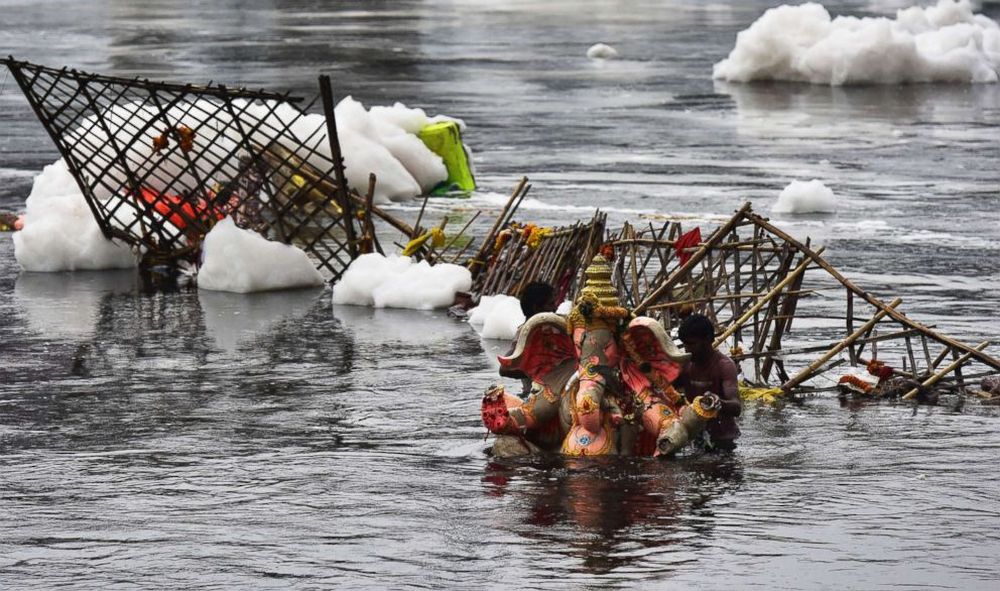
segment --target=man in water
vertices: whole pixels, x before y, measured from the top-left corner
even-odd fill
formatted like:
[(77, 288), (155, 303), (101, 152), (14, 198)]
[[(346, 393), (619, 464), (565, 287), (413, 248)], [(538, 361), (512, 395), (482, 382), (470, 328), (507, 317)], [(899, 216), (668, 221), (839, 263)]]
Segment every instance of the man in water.
[(713, 324), (706, 316), (699, 314), (690, 314), (680, 325), (678, 335), (685, 348), (691, 355), (691, 359), (676, 382), (682, 389), (688, 402), (693, 401), (696, 397), (710, 392), (716, 394), (723, 404), (718, 416), (710, 421), (706, 428), (708, 450), (731, 451), (736, 447), (735, 439), (741, 434), (735, 420), (740, 414), (742, 407), (738, 391), (737, 369), (735, 363), (728, 357), (718, 352), (713, 346), (715, 332)]
[(530, 318), (534, 315), (543, 312), (554, 312), (557, 308), (555, 301), (555, 290), (553, 286), (544, 282), (536, 281), (528, 284), (522, 291), (519, 299), (521, 308), (526, 320)]

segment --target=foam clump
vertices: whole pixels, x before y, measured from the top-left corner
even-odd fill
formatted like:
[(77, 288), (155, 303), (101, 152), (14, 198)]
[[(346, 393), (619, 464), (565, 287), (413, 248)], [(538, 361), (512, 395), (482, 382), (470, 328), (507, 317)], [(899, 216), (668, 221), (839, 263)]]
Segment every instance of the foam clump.
[(727, 58), (713, 65), (713, 78), (730, 81), (779, 80), (834, 85), (867, 84), (894, 84), (918, 82), (996, 83), (1000, 78), (1000, 24), (984, 15), (974, 14), (969, 0), (941, 0), (935, 5), (924, 8), (916, 6), (896, 11), (896, 19), (843, 16), (832, 18), (824, 6), (812, 2), (796, 6), (783, 5), (768, 10), (747, 29), (738, 34), (736, 44)]
[(367, 306), (427, 310), (450, 306), (454, 301), (456, 292), (469, 290), (472, 285), (471, 273), (465, 267), (451, 264), (430, 265), (425, 261), (416, 262), (410, 257), (392, 254), (388, 256), (371, 253), (360, 256), (352, 262), (340, 280), (333, 288), (332, 300), (334, 304), (345, 304)]
[[(431, 190), (449, 176), (442, 159), (423, 144), (416, 134), (427, 125), (443, 119), (454, 120), (444, 116), (430, 117), (420, 108), (409, 108), (398, 102), (391, 107), (373, 107), (368, 111), (363, 104), (348, 96), (341, 100), (334, 109), (341, 152), (344, 158), (345, 174), (348, 185), (363, 193), (367, 191), (370, 173), (375, 173), (377, 180), (374, 197), (377, 202), (404, 201)], [(320, 114), (311, 114), (300, 118), (292, 126), (292, 132), (308, 146), (317, 145), (317, 152), (329, 158), (330, 150), (326, 132), (326, 119)], [(291, 106), (281, 105), (271, 117), (287, 122), (292, 121), (298, 114)], [(267, 105), (252, 105), (247, 109), (262, 119), (267, 120)], [(304, 154), (308, 161), (325, 169), (324, 159)]]
[(777, 202), (771, 208), (772, 213), (825, 213), (837, 211), (837, 200), (833, 191), (824, 185), (821, 181), (814, 179), (808, 182), (802, 181), (793, 181), (780, 192)]
[(303, 251), (291, 245), (270, 241), (254, 232), (237, 227), (232, 219), (226, 218), (217, 223), (205, 237), (202, 245), (203, 258), (198, 277), (198, 289), (243, 293), (278, 290), (321, 285), (324, 279)]
[(618, 51), (612, 46), (602, 43), (598, 43), (591, 46), (587, 51), (587, 57), (591, 59), (613, 59), (618, 57)]
[(62, 159), (48, 166), (35, 178), (31, 192), (27, 198), (23, 229), (13, 234), (15, 258), (24, 271), (48, 272), (129, 268), (136, 266), (136, 257), (128, 247), (108, 240), (103, 235), (74, 179)]
[(496, 295), (494, 296), (483, 296), (480, 300), (479, 305), (469, 311), (468, 321), (483, 338), (502, 339), (513, 339), (518, 329), (525, 321), (525, 316), (521, 309), (518, 298), (506, 295)]

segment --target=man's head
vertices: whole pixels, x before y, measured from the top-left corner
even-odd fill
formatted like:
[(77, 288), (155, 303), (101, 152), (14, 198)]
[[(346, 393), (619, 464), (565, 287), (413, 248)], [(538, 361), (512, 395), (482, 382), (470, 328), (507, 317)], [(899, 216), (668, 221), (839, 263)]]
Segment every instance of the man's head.
[(525, 287), (520, 296), (520, 306), (526, 318), (542, 312), (553, 312), (556, 310), (555, 297), (555, 290), (550, 284), (543, 282), (532, 282)]
[(713, 348), (713, 342), (715, 335), (715, 330), (711, 321), (705, 316), (701, 314), (692, 314), (681, 322), (678, 332), (678, 336), (685, 348), (692, 356), (692, 361), (697, 362), (707, 360)]

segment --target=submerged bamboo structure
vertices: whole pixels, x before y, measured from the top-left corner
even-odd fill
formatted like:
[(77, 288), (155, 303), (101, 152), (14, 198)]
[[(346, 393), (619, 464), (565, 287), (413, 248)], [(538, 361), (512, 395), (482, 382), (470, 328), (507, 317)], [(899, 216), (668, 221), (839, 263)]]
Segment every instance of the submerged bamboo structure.
[(747, 386), (780, 388), (785, 392), (802, 393), (836, 389), (838, 374), (854, 371), (862, 373), (882, 367), (880, 382), (893, 378), (906, 380), (903, 391), (884, 389), (909, 400), (933, 385), (964, 391), (975, 379), (1000, 371), (1000, 360), (985, 352), (988, 342), (974, 347), (951, 338), (904, 315), (899, 298), (887, 303), (846, 278), (823, 258), (824, 249), (796, 239), (754, 212), (748, 202), (702, 240), (699, 231), (686, 233), (679, 221), (641, 227), (625, 222), (619, 230), (606, 230), (607, 217), (598, 211), (589, 224), (576, 224), (531, 240), (535, 227), (510, 221), (527, 185), (523, 178), (469, 265), (475, 271), (474, 297), (497, 294), (517, 295), (528, 282), (541, 279), (555, 286), (561, 297), (575, 297), (574, 288), (567, 288), (567, 278), (577, 278), (598, 249), (613, 259), (612, 279), (622, 302), (638, 315), (654, 316), (669, 330), (694, 311), (708, 316), (718, 329), (715, 343), (740, 363)]
[[(669, 330), (691, 311), (706, 314), (717, 327), (716, 346), (725, 346), (736, 361), (744, 361), (744, 378), (754, 386), (779, 386), (786, 391), (806, 391), (833, 387), (826, 372), (841, 365), (863, 368), (873, 359), (893, 375), (929, 385), (943, 382), (954, 388), (965, 388), (971, 379), (1000, 370), (1000, 360), (984, 352), (985, 344), (975, 347), (948, 337), (912, 319), (899, 310), (900, 301), (885, 302), (846, 278), (822, 257), (823, 248), (813, 249), (808, 240), (802, 243), (753, 211), (748, 203), (697, 245), (678, 248), (683, 231), (679, 222), (639, 230), (629, 224), (608, 238), (616, 253), (614, 280), (622, 297), (637, 313), (657, 316)], [(796, 346), (788, 346), (794, 324), (799, 327)], [(949, 357), (955, 363), (941, 366)], [(973, 372), (962, 370), (972, 364)], [(801, 387), (809, 381), (812, 388)]]
[(482, 272), (475, 277), (473, 291), (479, 296), (500, 294), (518, 296), (527, 285), (534, 281), (545, 281), (555, 286), (557, 300), (575, 297), (582, 282), (582, 261), (589, 260), (597, 252), (603, 240), (606, 215), (597, 211), (591, 221), (560, 228), (540, 228), (530, 224), (525, 225), (514, 223), (497, 233), (493, 243), (486, 243), (483, 251), (489, 255)]
[[(327, 278), (338, 278), (359, 251), (356, 208), (348, 194), (338, 140), (329, 77), (319, 77), (326, 126), (302, 125), (310, 104), (300, 109), (303, 99), (281, 94), (215, 85), (201, 86), (102, 76), (67, 68), (55, 69), (9, 58), (3, 60), (59, 151), (105, 237), (131, 246), (148, 263), (187, 260), (196, 264), (202, 239), (215, 223), (230, 215), (239, 225), (272, 239), (295, 244), (307, 252)], [(301, 128), (313, 129), (303, 138)]]

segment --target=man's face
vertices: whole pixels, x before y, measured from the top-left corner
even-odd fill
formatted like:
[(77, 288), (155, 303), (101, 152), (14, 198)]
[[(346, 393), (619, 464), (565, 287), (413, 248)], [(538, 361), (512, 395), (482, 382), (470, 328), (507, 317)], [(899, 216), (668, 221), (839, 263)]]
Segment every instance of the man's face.
[(681, 339), (681, 341), (686, 351), (692, 355), (692, 361), (698, 362), (706, 359), (711, 350), (711, 342), (707, 339), (695, 337), (689, 337)]
[(554, 290), (546, 302), (543, 309), (540, 311), (547, 312), (555, 312), (559, 306), (555, 300), (556, 296)]

